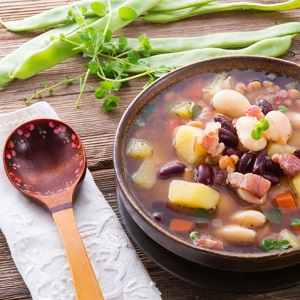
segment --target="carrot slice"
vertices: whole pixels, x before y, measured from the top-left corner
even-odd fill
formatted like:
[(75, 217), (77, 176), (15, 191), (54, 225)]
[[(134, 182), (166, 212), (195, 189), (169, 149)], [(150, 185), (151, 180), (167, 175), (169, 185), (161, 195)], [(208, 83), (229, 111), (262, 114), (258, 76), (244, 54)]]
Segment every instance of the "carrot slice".
[(282, 193), (277, 195), (274, 197), (274, 201), (277, 206), (281, 208), (296, 208), (296, 203), (294, 197), (290, 191), (286, 191)]
[(194, 225), (194, 222), (192, 221), (181, 219), (172, 219), (169, 224), (169, 228), (171, 231), (180, 232), (189, 232), (193, 229)]

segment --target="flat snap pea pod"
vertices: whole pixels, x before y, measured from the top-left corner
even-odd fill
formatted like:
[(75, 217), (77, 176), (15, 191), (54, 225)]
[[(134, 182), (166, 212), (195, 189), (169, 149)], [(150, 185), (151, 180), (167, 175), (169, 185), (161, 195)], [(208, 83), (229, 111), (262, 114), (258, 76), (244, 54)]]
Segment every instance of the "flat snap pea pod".
[[(67, 5), (60, 6), (32, 16), (25, 18), (21, 20), (11, 21), (1, 21), (2, 25), (6, 27), (9, 31), (19, 32), (33, 30), (63, 24), (69, 23), (68, 12), (71, 8), (76, 6), (80, 11), (83, 7), (87, 9), (84, 14), (86, 17), (91, 16), (96, 16), (93, 10), (91, 9), (90, 4), (97, 0), (83, 0), (81, 1), (77, 1), (71, 4)], [(119, 0), (110, 0), (113, 9), (120, 6), (125, 1)], [(107, 0), (101, 0), (101, 2), (107, 6)]]
[[(19, 32), (33, 30), (37, 29), (44, 28), (61, 24), (65, 24), (69, 22), (68, 13), (71, 7), (77, 7), (80, 11), (82, 8), (86, 8), (85, 16), (96, 16), (95, 12), (91, 8), (91, 3), (96, 2), (100, 2), (107, 6), (108, 6), (108, 0), (103, 0), (99, 1), (95, 0), (84, 0), (80, 1), (77, 1), (68, 5), (63, 5), (29, 17), (25, 18), (21, 20), (1, 22), (9, 31)], [(176, 2), (172, 0), (161, 0), (153, 9), (153, 11), (166, 11), (182, 9), (188, 7), (196, 5), (204, 5), (215, 0), (187, 0), (183, 2), (179, 1)], [(121, 6), (124, 0), (110, 0), (111, 7), (114, 9)]]
[[(11, 80), (16, 78), (21, 79), (29, 78), (44, 70), (48, 69), (81, 51), (78, 49), (74, 50), (74, 43), (80, 44), (81, 42), (80, 37), (81, 33), (77, 31), (67, 35), (65, 38), (72, 42), (68, 42), (60, 39), (56, 39), (41, 49), (32, 52), (30, 56), (27, 57), (19, 63), (17, 67), (10, 75)], [(158, 0), (150, 0), (146, 1), (134, 0), (126, 0), (120, 8), (113, 9), (110, 14), (108, 14), (89, 25), (85, 28), (92, 28), (95, 30), (103, 30), (109, 22), (109, 29), (113, 32), (129, 24), (133, 20), (124, 20), (119, 17), (119, 9), (124, 8), (130, 8), (135, 11), (137, 17), (151, 8), (154, 5), (160, 1)]]
[(149, 11), (153, 12), (157, 12), (166, 11), (177, 10), (187, 8), (191, 6), (199, 6), (204, 5), (208, 3), (215, 1), (213, 0), (188, 0), (182, 1), (166, 0), (162, 0)]
[[(278, 57), (284, 54), (289, 49), (291, 45), (292, 39), (295, 35), (291, 35), (287, 36), (267, 39), (258, 42), (246, 48), (235, 50), (229, 49), (231, 50), (216, 48), (209, 48), (190, 50), (181, 52), (162, 54), (155, 55), (144, 59), (150, 66), (151, 70), (155, 70), (164, 66), (171, 69), (180, 67), (189, 64), (202, 60), (215, 57), (222, 56), (245, 55), (254, 55), (272, 57)], [(130, 66), (124, 71), (132, 73), (140, 73), (144, 71), (146, 67)]]
[[(21, 62), (21, 61), (25, 60), (32, 55), (32, 53), (44, 48), (51, 42), (50, 37), (53, 36), (58, 36), (59, 34), (63, 34), (67, 35), (78, 30), (79, 26), (77, 23), (69, 23), (59, 28), (55, 28), (44, 33), (36, 37), (25, 43), (15, 50), (0, 60), (0, 86), (6, 84), (14, 79), (10, 76), (16, 69)], [(91, 21), (95, 19), (91, 19)]]
[(202, 14), (209, 13), (228, 11), (247, 9), (267, 11), (275, 11), (288, 10), (295, 9), (300, 7), (300, 0), (290, 0), (285, 2), (273, 4), (265, 4), (249, 2), (232, 2), (228, 3), (222, 2), (223, 3), (214, 2), (199, 6), (192, 6), (188, 8), (174, 11), (152, 12), (151, 13), (151, 9), (144, 18), (145, 21), (156, 23), (164, 23), (178, 20)]
[[(291, 22), (269, 27), (260, 30), (241, 32), (227, 32), (205, 35), (206, 36), (190, 37), (181, 37), (169, 39), (167, 38), (151, 38), (150, 42), (151, 46), (151, 53), (166, 53), (177, 52), (195, 49), (208, 48), (226, 48), (245, 47), (264, 39), (296, 34), (300, 34), (300, 22)], [(128, 49), (131, 49), (138, 45), (138, 39), (128, 38)]]

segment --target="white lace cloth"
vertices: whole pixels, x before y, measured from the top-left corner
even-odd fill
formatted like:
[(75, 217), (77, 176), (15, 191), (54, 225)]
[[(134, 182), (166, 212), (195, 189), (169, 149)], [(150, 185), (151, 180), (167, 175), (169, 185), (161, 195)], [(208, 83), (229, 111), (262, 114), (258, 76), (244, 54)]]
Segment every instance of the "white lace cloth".
[[(51, 215), (41, 207), (27, 199), (16, 190), (7, 178), (3, 166), (2, 158), (0, 164), (0, 227), (6, 238), (14, 261), (28, 288), (34, 300), (72, 300), (76, 298), (68, 264), (60, 237)], [(152, 300), (161, 299), (160, 293), (151, 280), (146, 270), (142, 264), (113, 211), (108, 204), (94, 182), (91, 174), (88, 170), (74, 204), (74, 211), (77, 224), (103, 293), (105, 299), (120, 299), (127, 300), (147, 299)], [(12, 113), (0, 114), (0, 149), (2, 154), (5, 141), (7, 136), (16, 126), (30, 119), (46, 117), (53, 118), (58, 118), (54, 110), (45, 102), (40, 102)]]

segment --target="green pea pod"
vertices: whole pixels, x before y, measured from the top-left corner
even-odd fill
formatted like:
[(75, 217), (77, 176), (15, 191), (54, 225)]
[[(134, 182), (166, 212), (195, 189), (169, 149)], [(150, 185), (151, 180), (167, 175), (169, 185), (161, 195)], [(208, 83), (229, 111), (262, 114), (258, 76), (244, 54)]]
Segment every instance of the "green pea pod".
[[(74, 44), (81, 44), (81, 32), (75, 31), (65, 36), (70, 42), (60, 39), (56, 39), (37, 51), (32, 50), (31, 55), (27, 56), (19, 63), (15, 69), (9, 71), (9, 81), (17, 78), (20, 79), (24, 79), (29, 78), (44, 70), (48, 69), (70, 57), (78, 53), (80, 49), (74, 49)], [(134, 0), (128, 0), (119, 8), (113, 9), (110, 14), (108, 14), (89, 25), (85, 28), (92, 28), (96, 31), (105, 29), (107, 24), (109, 23), (109, 29), (114, 32), (130, 23), (132, 19), (128, 20), (120, 17), (119, 12), (121, 8), (130, 8), (135, 11), (137, 17), (151, 8), (154, 5), (160, 1), (158, 0), (150, 0), (146, 1)], [(6, 83), (3, 79), (0, 84)], [(0, 70), (1, 68), (1, 60), (0, 62)]]
[[(94, 11), (91, 8), (90, 4), (97, 0), (83, 0), (81, 1), (77, 1), (74, 3), (53, 8), (41, 13), (25, 18), (21, 20), (11, 21), (1, 21), (2, 25), (6, 27), (6, 29), (16, 32), (20, 32), (50, 27), (52, 26), (69, 23), (71, 21), (68, 17), (68, 11), (76, 6), (77, 9), (81, 10), (85, 7), (86, 11), (84, 14), (85, 17), (95, 17), (96, 15)], [(119, 0), (110, 0), (113, 9), (120, 6), (125, 1)], [(102, 0), (106, 6), (108, 1), (106, 0)]]
[[(246, 47), (261, 40), (289, 35), (300, 34), (300, 22), (289, 22), (259, 30), (242, 32), (226, 32), (194, 37), (154, 38), (150, 38), (151, 52), (153, 54), (178, 52), (196, 49), (207, 48), (237, 48)], [(138, 39), (130, 38), (127, 39), (128, 45), (128, 50), (133, 48), (139, 44)]]
[[(287, 52), (291, 45), (292, 39), (295, 35), (288, 35), (290, 36), (279, 37), (266, 39), (258, 42), (248, 47), (236, 50), (231, 50), (216, 48), (209, 48), (190, 50), (181, 52), (162, 54), (155, 55), (144, 59), (144, 61), (149, 65), (151, 70), (155, 70), (160, 68), (163, 66), (169, 69), (173, 69), (205, 59), (217, 57), (222, 56), (245, 55), (252, 55), (272, 57), (278, 57), (282, 55)], [(143, 66), (139, 67), (134, 65), (132, 65), (123, 71), (130, 73), (140, 73), (144, 72), (148, 69)]]
[(178, 20), (202, 14), (209, 13), (228, 11), (247, 9), (267, 11), (275, 11), (288, 10), (295, 9), (300, 7), (300, 0), (290, 0), (282, 3), (270, 4), (265, 4), (249, 2), (232, 2), (228, 3), (222, 2), (223, 3), (214, 2), (199, 6), (192, 6), (188, 8), (173, 11), (151, 12), (151, 10), (145, 15), (144, 20), (155, 23), (164, 23)]

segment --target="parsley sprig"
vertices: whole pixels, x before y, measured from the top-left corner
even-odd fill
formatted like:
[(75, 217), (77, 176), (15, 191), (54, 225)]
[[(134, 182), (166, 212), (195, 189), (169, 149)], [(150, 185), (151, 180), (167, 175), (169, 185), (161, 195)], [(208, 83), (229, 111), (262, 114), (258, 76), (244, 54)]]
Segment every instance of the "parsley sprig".
[[(163, 66), (153, 69), (149, 63), (144, 60), (145, 57), (149, 57), (151, 53), (151, 47), (149, 38), (144, 33), (138, 37), (138, 44), (129, 50), (127, 38), (124, 36), (115, 39), (112, 32), (109, 28), (110, 21), (108, 21), (103, 31), (96, 31), (92, 27), (88, 27), (88, 21), (85, 15), (87, 10), (85, 7), (79, 8), (75, 6), (68, 11), (68, 17), (70, 21), (74, 21), (80, 26), (80, 41), (76, 43), (67, 39), (65, 35), (61, 34), (57, 37), (51, 37), (52, 40), (57, 39), (70, 43), (74, 46), (74, 50), (78, 50), (83, 53), (83, 57), (90, 60), (83, 65), (86, 67), (86, 72), (75, 76), (71, 78), (65, 78), (60, 82), (49, 87), (45, 82), (42, 89), (38, 91), (34, 90), (33, 95), (26, 102), (30, 102), (37, 97), (41, 97), (47, 92), (52, 95), (57, 87), (65, 84), (70, 85), (78, 80), (80, 90), (76, 105), (78, 107), (87, 88), (94, 90), (94, 95), (96, 99), (103, 99), (102, 105), (103, 111), (112, 111), (122, 100), (117, 94), (123, 83), (140, 77), (149, 76), (146, 86), (171, 70)], [(108, 14), (111, 20), (111, 10), (110, 1), (108, 1), (108, 8), (103, 3), (95, 2), (91, 3), (91, 8), (96, 15), (102, 17)], [(123, 7), (119, 12), (119, 17), (123, 20), (129, 21), (136, 19), (136, 13), (131, 7)], [(100, 80), (97, 87), (88, 86), (87, 82), (91, 74), (97, 75)], [(137, 66), (142, 70), (137, 74), (132, 75), (125, 71), (128, 66)]]

